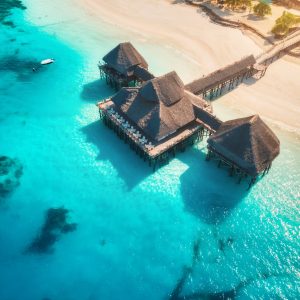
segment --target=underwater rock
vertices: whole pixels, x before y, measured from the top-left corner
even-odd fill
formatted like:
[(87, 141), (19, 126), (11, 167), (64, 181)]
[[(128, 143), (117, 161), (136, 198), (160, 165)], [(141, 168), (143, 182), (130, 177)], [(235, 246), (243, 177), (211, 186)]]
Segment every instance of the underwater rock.
[(16, 8), (19, 9), (25, 10), (26, 8), (20, 0), (1, 0), (0, 7), (0, 23), (3, 25), (13, 27), (15, 26), (12, 21), (7, 21), (6, 18), (11, 15), (11, 10)]
[(40, 233), (38, 235), (33, 241), (28, 248), (26, 252), (33, 253), (53, 253), (53, 246), (63, 233), (64, 234), (74, 231), (77, 227), (77, 223), (68, 223), (67, 219), (69, 210), (62, 208), (51, 208), (47, 210), (45, 221)]
[(20, 179), (23, 173), (23, 168), (21, 164), (17, 159), (13, 159), (6, 156), (0, 156), (0, 200), (5, 197), (15, 189), (20, 183)]
[[(35, 75), (35, 74), (32, 69), (37, 69), (40, 67), (40, 63), (35, 59), (34, 58), (22, 57), (18, 54), (19, 52), (17, 48), (14, 55), (8, 55), (0, 58), (0, 71), (7, 71), (12, 72), (16, 74), (19, 81), (27, 81), (31, 79), (31, 77)], [(42, 67), (41, 72), (43, 69)]]

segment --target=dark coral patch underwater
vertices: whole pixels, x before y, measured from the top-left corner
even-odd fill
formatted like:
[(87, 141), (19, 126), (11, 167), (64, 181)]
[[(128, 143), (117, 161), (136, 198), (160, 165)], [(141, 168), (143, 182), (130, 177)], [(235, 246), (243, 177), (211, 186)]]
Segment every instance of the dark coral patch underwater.
[(77, 227), (77, 223), (68, 223), (67, 219), (68, 217), (69, 210), (62, 208), (51, 208), (47, 210), (44, 224), (40, 232), (27, 249), (25, 253), (37, 253), (41, 254), (46, 253), (53, 253), (54, 249), (52, 248), (56, 241), (58, 241), (61, 235), (67, 233), (74, 231)]
[(20, 179), (23, 173), (23, 168), (19, 160), (10, 158), (6, 156), (0, 156), (0, 200), (5, 197), (9, 195), (20, 183)]
[(1, 0), (0, 3), (0, 22), (1, 24), (6, 26), (15, 27), (14, 23), (11, 21), (6, 19), (11, 15), (12, 12), (10, 11), (13, 9), (20, 9), (25, 10), (26, 8), (20, 0)]
[(0, 72), (4, 71), (12, 72), (16, 74), (19, 81), (27, 81), (31, 79), (31, 77), (35, 75), (35, 72), (33, 72), (33, 68), (35, 70), (44, 70), (42, 69), (40, 64), (37, 60), (33, 58), (30, 58), (20, 57), (17, 52), (15, 55), (10, 55), (0, 58)]

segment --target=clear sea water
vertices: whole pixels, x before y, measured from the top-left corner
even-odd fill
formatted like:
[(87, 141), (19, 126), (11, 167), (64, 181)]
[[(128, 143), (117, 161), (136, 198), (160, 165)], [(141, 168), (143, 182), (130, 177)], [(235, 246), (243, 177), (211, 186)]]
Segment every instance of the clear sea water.
[[(236, 299), (299, 299), (299, 249), (300, 143), (298, 138), (274, 128), (281, 141), (281, 154), (275, 161), (269, 174), (260, 181), (247, 193), (245, 184), (237, 185), (224, 169), (219, 170), (213, 162), (205, 162), (205, 143), (201, 143), (181, 154), (155, 173), (109, 130), (100, 123), (95, 102), (113, 93), (98, 78), (97, 61), (111, 48), (126, 37), (104, 24), (100, 35), (95, 33), (79, 18), (72, 18), (74, 8), (70, 7), (69, 20), (62, 24), (60, 20), (61, 12), (38, 14), (47, 1), (28, 1), (26, 12), (15, 10), (11, 18), (16, 24), (15, 28), (0, 25), (0, 154), (18, 158), (24, 167), (21, 183), (10, 196), (2, 200), (0, 206), (0, 300), (30, 300), (167, 299), (184, 272), (193, 262), (195, 244), (199, 243), (199, 256), (184, 283), (180, 295), (189, 295), (196, 292), (206, 294), (230, 290), (246, 280), (249, 284), (238, 291)], [(62, 236), (54, 245), (55, 253), (42, 255), (24, 254), (24, 250), (36, 236), (43, 224), (46, 209), (62, 206), (70, 210), (70, 221), (78, 224), (77, 230)], [(140, 47), (156, 74), (165, 72), (176, 65), (177, 54), (168, 55), (168, 50), (140, 42)], [(56, 57), (56, 63), (33, 73), (29, 65), (47, 57)], [(194, 68), (187, 63), (180, 68)], [(157, 62), (158, 57), (165, 58), (161, 64)]]

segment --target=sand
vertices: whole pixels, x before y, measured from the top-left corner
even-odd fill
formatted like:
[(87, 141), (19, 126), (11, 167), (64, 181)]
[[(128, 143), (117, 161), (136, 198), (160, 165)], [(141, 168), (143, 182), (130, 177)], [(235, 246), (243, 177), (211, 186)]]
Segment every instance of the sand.
[[(128, 1), (118, 0), (75, 0), (92, 18), (99, 18), (113, 26), (126, 30), (134, 36), (140, 36), (147, 42), (162, 44), (173, 49), (177, 49), (199, 66), (199, 77), (249, 54), (256, 55), (262, 51), (257, 44), (239, 30), (225, 27), (211, 23), (206, 15), (201, 10), (179, 3), (175, 4), (165, 0), (132, 0)], [(268, 70), (264, 78), (256, 82), (250, 82), (241, 85), (232, 92), (225, 95), (214, 102), (217, 112), (223, 107), (232, 109), (240, 116), (259, 113), (269, 124), (300, 134), (299, 112), (300, 108), (300, 65), (287, 60), (282, 59), (273, 64)]]

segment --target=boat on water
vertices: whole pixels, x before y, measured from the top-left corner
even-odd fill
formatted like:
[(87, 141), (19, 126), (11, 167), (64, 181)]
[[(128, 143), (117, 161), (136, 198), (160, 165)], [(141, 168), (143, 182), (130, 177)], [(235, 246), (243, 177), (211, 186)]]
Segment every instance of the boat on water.
[(49, 59), (45, 59), (40, 62), (41, 65), (45, 65), (50, 64), (55, 62), (56, 61), (52, 58), (47, 58)]

